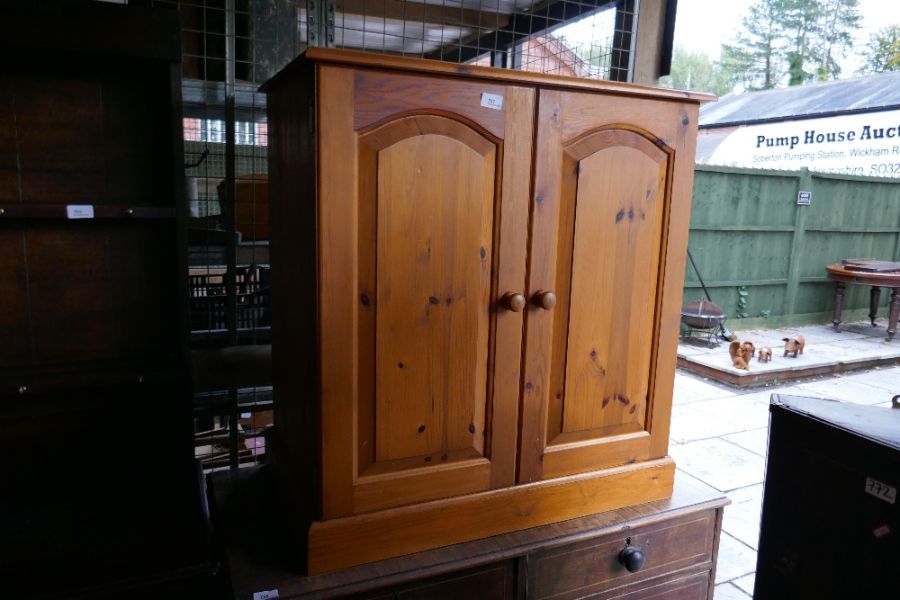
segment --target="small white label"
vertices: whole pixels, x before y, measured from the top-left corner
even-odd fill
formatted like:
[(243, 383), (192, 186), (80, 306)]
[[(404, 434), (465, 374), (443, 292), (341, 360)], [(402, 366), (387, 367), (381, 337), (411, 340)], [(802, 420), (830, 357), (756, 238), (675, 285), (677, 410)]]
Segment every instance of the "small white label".
[(799, 191), (797, 199), (797, 205), (807, 205), (805, 206), (811, 205), (811, 192), (807, 191)]
[(253, 596), (253, 600), (267, 600), (275, 598), (279, 598), (279, 593), (277, 589), (255, 592), (254, 592)]
[(867, 477), (865, 487), (865, 492), (893, 505), (896, 500), (896, 488), (869, 477)]
[(481, 106), (492, 109), (497, 110), (502, 110), (503, 106), (503, 96), (498, 94), (486, 93), (481, 93)]
[(67, 205), (66, 208), (68, 219), (94, 219), (94, 207), (91, 205)]

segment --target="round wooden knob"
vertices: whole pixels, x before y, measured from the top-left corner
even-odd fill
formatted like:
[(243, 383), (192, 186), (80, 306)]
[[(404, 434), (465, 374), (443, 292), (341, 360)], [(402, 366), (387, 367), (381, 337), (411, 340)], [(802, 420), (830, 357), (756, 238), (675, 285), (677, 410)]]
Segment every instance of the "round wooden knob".
[(552, 309), (555, 305), (557, 300), (556, 296), (553, 292), (547, 291), (540, 291), (535, 294), (532, 300), (533, 304), (543, 309), (548, 310)]
[(508, 310), (515, 312), (521, 312), (524, 308), (526, 304), (526, 300), (523, 295), (515, 292), (508, 292), (502, 296), (500, 302), (502, 306)]
[(628, 571), (633, 573), (639, 571), (644, 566), (645, 560), (645, 555), (639, 548), (628, 545), (620, 553), (618, 557), (619, 562), (624, 565)]

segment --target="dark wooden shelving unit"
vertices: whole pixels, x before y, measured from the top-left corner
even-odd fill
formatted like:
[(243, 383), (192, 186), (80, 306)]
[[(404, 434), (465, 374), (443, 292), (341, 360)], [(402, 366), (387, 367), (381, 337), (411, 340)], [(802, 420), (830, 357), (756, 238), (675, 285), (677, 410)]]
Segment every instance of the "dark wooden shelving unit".
[(189, 345), (184, 175), (181, 122), (179, 13), (89, 2), (1, 2), (1, 49), (6, 59), (0, 67), (0, 292), (5, 310), (0, 311), (0, 481), (0, 576), (5, 597), (162, 597), (174, 590), (205, 589), (210, 566), (203, 494), (193, 454)]

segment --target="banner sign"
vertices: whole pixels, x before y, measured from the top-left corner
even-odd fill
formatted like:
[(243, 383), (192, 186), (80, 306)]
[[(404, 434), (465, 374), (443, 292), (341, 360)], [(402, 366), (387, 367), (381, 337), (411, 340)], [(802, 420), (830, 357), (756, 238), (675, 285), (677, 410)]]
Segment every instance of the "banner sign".
[[(756, 125), (743, 126), (727, 135), (705, 162), (706, 164), (764, 169), (795, 170), (806, 167), (813, 171), (880, 177), (900, 177), (900, 110), (879, 112)], [(712, 134), (716, 130), (705, 130)]]

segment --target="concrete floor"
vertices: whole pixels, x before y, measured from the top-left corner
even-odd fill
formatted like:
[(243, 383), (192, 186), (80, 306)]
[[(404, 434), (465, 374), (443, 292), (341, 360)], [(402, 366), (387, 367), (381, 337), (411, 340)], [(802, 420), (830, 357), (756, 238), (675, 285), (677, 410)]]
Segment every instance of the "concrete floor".
[[(773, 393), (827, 398), (889, 408), (892, 396), (900, 394), (900, 366), (888, 366), (866, 370), (760, 388), (737, 389), (679, 370), (676, 375), (670, 439), (670, 454), (675, 459), (679, 477), (698, 480), (724, 493), (733, 503), (725, 509), (717, 566), (715, 600), (750, 599), (753, 593), (768, 432), (768, 403)], [(853, 341), (844, 348), (834, 340), (851, 341), (829, 327), (817, 326), (793, 329), (807, 336), (807, 352), (816, 357), (828, 343), (828, 352), (836, 362), (867, 355), (884, 355), (884, 336), (853, 336)], [(718, 350), (727, 356), (727, 344), (722, 344)], [(742, 339), (754, 339), (742, 332), (738, 332)], [(900, 337), (890, 343), (900, 348)], [(767, 337), (784, 337), (780, 331)]]

